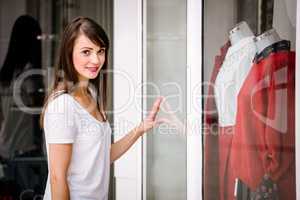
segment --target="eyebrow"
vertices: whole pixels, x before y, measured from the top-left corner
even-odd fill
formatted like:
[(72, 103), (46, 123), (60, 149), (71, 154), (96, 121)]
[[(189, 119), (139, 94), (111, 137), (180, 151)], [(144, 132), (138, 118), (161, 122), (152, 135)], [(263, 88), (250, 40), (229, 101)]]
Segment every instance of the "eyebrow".
[[(93, 50), (93, 48), (89, 47), (83, 47), (79, 49), (81, 50), (86, 49)], [(105, 47), (101, 47), (99, 50), (99, 51), (103, 49), (107, 49)]]

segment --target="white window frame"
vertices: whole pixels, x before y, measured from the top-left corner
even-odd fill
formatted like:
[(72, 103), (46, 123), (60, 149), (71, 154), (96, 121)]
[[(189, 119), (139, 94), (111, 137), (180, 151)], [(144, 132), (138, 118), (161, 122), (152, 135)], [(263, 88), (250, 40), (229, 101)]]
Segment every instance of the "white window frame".
[[(203, 166), (202, 159), (202, 128), (202, 112), (195, 108), (201, 108), (202, 102), (201, 98), (197, 98), (198, 94), (202, 94), (201, 90), (202, 80), (202, 44), (202, 27), (203, 29), (202, 18), (203, 14), (202, 9), (203, 4), (202, 0), (187, 0), (187, 79), (186, 89), (187, 91), (187, 127), (186, 131), (187, 137), (187, 200), (202, 200), (202, 170)], [(192, 128), (197, 127), (199, 128)]]
[[(139, 89), (139, 85), (142, 81), (142, 0), (114, 0), (113, 19), (113, 66), (114, 73), (113, 76), (113, 93), (114, 123), (114, 141), (116, 141), (127, 133), (142, 120), (142, 116), (140, 110), (137, 106), (142, 104), (135, 99), (135, 93), (140, 93)], [(142, 143), (140, 138), (126, 153), (126, 154), (114, 163), (114, 194), (116, 200), (140, 200), (142, 196)], [(124, 104), (124, 99), (130, 101), (128, 105)], [(128, 120), (129, 124), (124, 123)], [(129, 78), (129, 82), (125, 80)], [(123, 110), (120, 112), (120, 107)]]

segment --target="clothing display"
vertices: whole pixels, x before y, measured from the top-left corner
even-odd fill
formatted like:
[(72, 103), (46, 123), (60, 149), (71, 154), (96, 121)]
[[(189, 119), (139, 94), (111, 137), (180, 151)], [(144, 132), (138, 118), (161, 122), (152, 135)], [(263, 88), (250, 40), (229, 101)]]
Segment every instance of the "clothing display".
[(204, 118), (205, 122), (204, 135), (204, 185), (205, 183), (204, 192), (204, 200), (212, 200), (219, 199), (219, 192), (219, 179), (218, 168), (219, 158), (218, 153), (219, 155), (218, 146), (218, 116), (217, 109), (214, 97), (214, 86), (215, 80), (223, 63), (229, 47), (231, 46), (230, 42), (227, 42), (220, 50), (220, 54), (215, 57), (214, 67), (210, 82), (209, 81), (208, 96), (209, 98), (207, 99), (205, 107), (205, 114)]
[[(296, 90), (300, 89), (296, 87), (295, 52), (298, 33), (296, 19), (299, 14), (297, 8), (297, 0), (251, 1), (229, 1), (220, 9), (221, 0), (211, 1), (205, 0), (203, 4), (203, 26), (202, 31), (203, 44), (202, 53), (203, 64), (201, 68), (201, 83), (206, 86), (209, 81), (208, 91), (204, 86), (203, 93), (204, 98), (203, 113), (203, 155), (203, 193), (204, 200), (278, 200), (283, 199), (296, 200), (296, 157), (295, 146), (297, 142), (295, 138), (295, 127), (298, 115), (295, 104), (297, 99)], [(212, 62), (221, 43), (229, 39), (231, 44), (223, 60), (213, 66)]]
[(232, 170), (230, 153), (232, 138), (234, 134), (234, 130), (237, 108), (237, 96), (242, 85), (247, 76), (252, 64), (252, 62), (256, 53), (256, 47), (254, 41), (254, 37), (247, 37), (240, 40), (229, 48), (222, 66), (217, 76), (214, 89), (215, 93), (215, 99), (217, 103), (219, 125), (218, 136), (219, 144), (218, 142), (219, 150), (219, 183), (220, 199), (234, 199), (234, 189), (235, 177)]
[[(70, 192), (70, 199), (74, 200), (78, 199), (79, 200), (91, 198), (95, 199), (104, 200), (108, 199), (108, 192), (110, 168), (110, 157), (111, 131), (112, 131), (108, 122), (101, 122), (96, 119), (69, 94), (61, 94), (57, 97), (56, 97), (49, 103), (45, 112), (44, 124), (45, 136), (47, 147), (47, 152), (49, 152), (49, 144), (59, 144), (72, 143), (74, 147), (73, 149), (71, 161), (69, 167), (67, 180)], [(51, 198), (49, 174), (46, 187), (44, 200), (50, 200)]]
[(242, 39), (237, 43), (229, 48), (225, 58), (225, 61), (220, 69), (215, 82), (215, 98), (218, 111), (219, 119), (219, 126), (222, 127), (232, 126), (235, 125), (237, 106), (237, 96), (242, 85), (252, 65), (252, 62), (256, 53), (256, 47), (254, 41), (254, 37), (247, 37)]
[[(217, 199), (224, 200), (273, 199), (295, 199), (295, 162), (294, 158), (295, 126), (294, 106), (295, 86), (295, 55), (290, 50), (290, 41), (281, 40), (275, 29), (271, 29), (256, 37), (242, 37), (224, 51), (226, 56), (216, 56), (215, 63), (208, 90), (208, 98), (206, 99), (204, 121), (204, 200)], [(243, 183), (237, 186), (236, 182)]]
[(238, 98), (238, 104), (235, 131), (232, 141), (231, 154), (233, 170), (236, 176), (244, 182), (252, 191), (256, 191), (263, 177), (268, 174), (272, 180), (278, 187), (278, 191), (279, 199), (295, 199), (295, 119), (295, 53), (289, 50), (289, 41), (281, 41), (268, 47), (255, 57), (253, 66), (240, 91)]

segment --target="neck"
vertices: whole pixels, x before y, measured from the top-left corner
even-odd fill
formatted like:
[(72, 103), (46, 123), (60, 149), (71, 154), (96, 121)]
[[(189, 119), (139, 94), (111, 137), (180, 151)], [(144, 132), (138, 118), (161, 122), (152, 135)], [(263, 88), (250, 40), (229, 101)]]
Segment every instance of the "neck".
[(87, 80), (81, 80), (76, 84), (75, 93), (82, 95), (87, 95), (88, 93), (88, 89), (89, 81)]
[(254, 35), (247, 23), (244, 21), (243, 21), (239, 23), (230, 31), (229, 38), (232, 45), (233, 45), (237, 43), (241, 40), (248, 37), (254, 36)]
[(257, 49), (257, 53), (258, 53), (262, 52), (265, 48), (281, 40), (275, 29), (271, 29), (267, 31), (260, 35), (255, 38), (255, 42)]

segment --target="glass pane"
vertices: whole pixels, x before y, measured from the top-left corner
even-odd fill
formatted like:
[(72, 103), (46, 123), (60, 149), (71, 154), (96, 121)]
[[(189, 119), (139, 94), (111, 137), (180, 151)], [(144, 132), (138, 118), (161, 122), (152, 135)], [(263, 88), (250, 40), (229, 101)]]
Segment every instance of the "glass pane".
[(150, 109), (155, 98), (159, 95), (164, 96), (166, 100), (162, 107), (160, 117), (166, 117), (171, 122), (168, 124), (163, 124), (147, 135), (147, 173), (146, 177), (147, 193), (147, 199), (152, 200), (179, 200), (186, 199), (186, 137), (184, 134), (184, 126), (182, 125), (186, 118), (186, 35), (186, 1), (182, 0), (168, 0), (164, 1), (158, 0), (147, 1), (147, 72), (147, 108)]
[[(40, 108), (43, 103), (45, 90), (48, 88), (50, 73), (55, 63), (55, 58), (60, 41), (60, 36), (66, 23), (74, 17), (80, 15), (85, 15), (93, 19), (104, 27), (111, 39), (112, 37), (112, 1), (108, 0), (95, 0), (87, 4), (86, 1), (54, 0), (47, 0), (43, 1), (35, 0), (0, 0), (0, 7), (0, 112), (0, 199), (42, 199), (46, 182), (47, 175), (47, 159), (46, 159), (43, 135), (39, 125), (39, 120)], [(108, 109), (111, 110), (112, 92), (109, 90), (109, 102)], [(7, 81), (6, 77), (12, 72), (12, 78)], [(112, 85), (112, 78), (110, 74), (108, 85)], [(19, 83), (18, 91), (13, 86)], [(9, 69), (3, 71), (5, 65)], [(4, 72), (7, 76), (1, 76)], [(110, 199), (112, 199), (112, 193), (110, 193)], [(36, 72), (39, 74), (31, 75)], [(32, 108), (38, 108), (33, 111)]]
[(267, 199), (296, 199), (295, 174), (295, 66), (296, 0), (234, 0), (226, 1), (226, 5), (222, 0), (204, 0), (204, 64), (203, 68), (204, 78), (204, 94), (205, 98), (204, 113), (204, 200), (222, 199), (227, 200), (238, 199), (242, 200), (257, 199), (262, 196)]
[(0, 199), (33, 199), (34, 195), (38, 199), (44, 192), (44, 187), (47, 174), (47, 165), (45, 156), (43, 150), (43, 134), (39, 124), (39, 109), (43, 102), (45, 87), (41, 73), (44, 63), (44, 55), (43, 51), (44, 41), (42, 35), (45, 31), (41, 19), (41, 13), (39, 1), (28, 1), (4, 0), (0, 2), (1, 11), (0, 22), (0, 46), (1, 50), (0, 59), (0, 89), (1, 92), (0, 97)]

